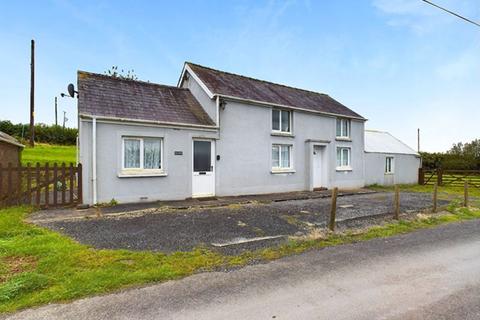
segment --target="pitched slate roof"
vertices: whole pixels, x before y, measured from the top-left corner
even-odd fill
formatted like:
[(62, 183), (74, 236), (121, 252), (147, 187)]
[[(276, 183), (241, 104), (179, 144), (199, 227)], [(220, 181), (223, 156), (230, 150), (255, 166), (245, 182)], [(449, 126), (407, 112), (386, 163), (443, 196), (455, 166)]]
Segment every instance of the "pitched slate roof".
[(214, 123), (188, 89), (162, 85), (139, 81), (125, 80), (98, 74), (78, 71), (78, 90), (79, 94), (78, 107), (79, 115), (85, 115), (126, 119), (198, 125), (214, 125)]
[(17, 146), (23, 148), (24, 146), (17, 140), (13, 137), (1, 131), (0, 132), (0, 141), (3, 142)]
[(265, 81), (213, 69), (188, 62), (186, 63), (215, 96), (215, 94), (267, 103), (304, 109), (319, 112), (364, 119), (362, 116), (325, 94), (305, 90)]
[(393, 136), (389, 133), (380, 131), (372, 130), (365, 130), (365, 152), (379, 153), (400, 154), (405, 154), (418, 155), (418, 153), (407, 145)]

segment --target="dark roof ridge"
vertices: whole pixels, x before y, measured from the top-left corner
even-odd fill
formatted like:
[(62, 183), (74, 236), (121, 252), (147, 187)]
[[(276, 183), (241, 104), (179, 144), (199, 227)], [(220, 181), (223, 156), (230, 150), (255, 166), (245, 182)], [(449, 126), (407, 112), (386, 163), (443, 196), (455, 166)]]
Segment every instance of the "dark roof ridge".
[(184, 88), (175, 86), (167, 85), (156, 83), (140, 80), (124, 79), (117, 77), (113, 77), (108, 75), (91, 72), (80, 70), (77, 71), (78, 75), (83, 74), (90, 76), (94, 76), (102, 78), (109, 79), (126, 82), (131, 83), (135, 83), (147, 85), (155, 86), (172, 89), (186, 90), (190, 90), (188, 88)]
[(252, 77), (242, 75), (217, 69), (190, 62), (191, 61), (185, 61), (185, 64), (188, 64), (206, 69), (231, 75), (236, 76), (242, 77), (243, 78), (252, 80), (280, 86), (291, 89), (298, 90), (310, 93), (322, 95), (326, 96), (330, 96), (328, 94), (314, 91), (296, 87), (291, 86), (266, 80), (264, 80)]

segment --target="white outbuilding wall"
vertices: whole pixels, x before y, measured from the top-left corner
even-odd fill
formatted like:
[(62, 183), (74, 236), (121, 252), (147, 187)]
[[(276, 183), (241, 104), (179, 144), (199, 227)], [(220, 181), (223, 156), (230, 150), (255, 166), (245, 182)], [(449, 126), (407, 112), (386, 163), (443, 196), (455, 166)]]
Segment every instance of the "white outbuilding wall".
[[(418, 170), (421, 166), (421, 158), (418, 153), (401, 141), (391, 135), (387, 132), (369, 130), (365, 130), (365, 184), (368, 185), (376, 184), (381, 185), (406, 184), (416, 184), (418, 181)], [(390, 171), (387, 170), (387, 158), (393, 158)]]

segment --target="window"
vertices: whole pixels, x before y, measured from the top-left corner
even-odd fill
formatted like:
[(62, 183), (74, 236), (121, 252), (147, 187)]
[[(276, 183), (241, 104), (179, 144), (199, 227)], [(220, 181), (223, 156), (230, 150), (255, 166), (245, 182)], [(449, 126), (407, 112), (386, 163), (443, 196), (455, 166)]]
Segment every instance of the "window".
[(272, 168), (273, 170), (277, 170), (290, 169), (291, 167), (291, 146), (289, 145), (272, 145)]
[(350, 123), (350, 119), (348, 119), (338, 118), (336, 121), (336, 137), (339, 138), (350, 138), (350, 128), (351, 124)]
[(394, 157), (386, 157), (385, 172), (386, 174), (390, 174), (394, 173)]
[(350, 161), (351, 159), (350, 152), (351, 154), (351, 149), (347, 147), (338, 147), (337, 150), (337, 169), (344, 170), (348, 169), (347, 170), (351, 169)]
[(291, 133), (291, 111), (276, 109), (272, 109), (272, 131), (284, 133)]
[(125, 137), (123, 140), (123, 158), (122, 169), (158, 170), (162, 170), (162, 139), (158, 138), (147, 138)]

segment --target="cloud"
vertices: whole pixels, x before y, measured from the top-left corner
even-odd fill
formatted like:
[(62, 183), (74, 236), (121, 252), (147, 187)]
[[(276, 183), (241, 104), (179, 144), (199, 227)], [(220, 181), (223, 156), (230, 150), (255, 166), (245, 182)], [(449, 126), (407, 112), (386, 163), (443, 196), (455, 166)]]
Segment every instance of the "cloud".
[(442, 79), (447, 81), (463, 79), (471, 77), (474, 77), (478, 79), (478, 75), (480, 72), (480, 60), (478, 55), (479, 49), (477, 45), (476, 47), (470, 50), (463, 52), (448, 63), (439, 66), (436, 70), (437, 75)]
[[(419, 0), (373, 0), (373, 6), (387, 17), (387, 24), (393, 27), (404, 27), (408, 28), (417, 35), (423, 35), (436, 30), (440, 27), (451, 23), (455, 18), (440, 10), (431, 6), (424, 2)], [(456, 11), (467, 13), (473, 11), (469, 1), (461, 1), (443, 0), (441, 5), (452, 9)]]

